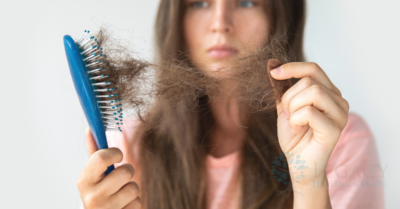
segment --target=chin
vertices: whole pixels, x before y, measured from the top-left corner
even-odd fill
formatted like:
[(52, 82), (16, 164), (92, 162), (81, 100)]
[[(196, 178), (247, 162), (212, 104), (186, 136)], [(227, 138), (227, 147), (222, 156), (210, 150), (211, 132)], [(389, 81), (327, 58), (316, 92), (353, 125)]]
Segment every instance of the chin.
[(215, 59), (208, 57), (207, 58), (203, 58), (201, 62), (196, 62), (199, 63), (203, 63), (201, 64), (195, 64), (196, 66), (208, 75), (212, 77), (216, 77), (221, 78), (228, 76), (230, 76), (229, 75), (228, 71), (231, 71), (229, 65), (229, 61), (233, 58)]
[(230, 76), (230, 69), (227, 65), (222, 62), (213, 62), (201, 69), (208, 75), (208, 76), (218, 78), (226, 78)]

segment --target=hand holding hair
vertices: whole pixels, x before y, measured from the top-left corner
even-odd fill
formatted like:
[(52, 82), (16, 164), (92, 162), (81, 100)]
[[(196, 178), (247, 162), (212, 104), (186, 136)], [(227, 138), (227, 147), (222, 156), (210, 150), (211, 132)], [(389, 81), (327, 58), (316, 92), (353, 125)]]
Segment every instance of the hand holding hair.
[(90, 158), (85, 167), (78, 177), (77, 184), (81, 197), (85, 209), (104, 208), (114, 208), (119, 209), (123, 208), (136, 209), (141, 209), (141, 200), (139, 196), (139, 188), (137, 183), (132, 181), (135, 171), (133, 167), (129, 164), (125, 164), (118, 167), (109, 174), (105, 176), (104, 172), (107, 168), (109, 166), (115, 163), (121, 162), (123, 156), (121, 151), (117, 148), (111, 148), (98, 150), (89, 127), (86, 132), (86, 139), (87, 147)]
[(282, 65), (270, 71), (271, 76), (277, 80), (284, 80), (292, 78), (301, 78), (298, 82), (282, 94), (281, 101), (277, 101), (278, 127), (278, 136), (280, 145), (282, 149), (289, 161), (292, 156), (301, 156), (298, 160), (305, 161), (305, 165), (309, 167), (303, 170), (303, 179), (299, 179), (295, 178), (297, 171), (295, 162), (289, 167), (294, 189), (310, 192), (314, 191), (327, 190), (327, 186), (323, 188), (313, 185), (322, 185), (326, 184), (327, 179), (325, 169), (332, 152), (347, 122), (349, 109), (349, 103), (343, 98), (341, 93), (337, 87), (332, 83), (324, 71), (316, 63), (298, 62), (293, 62)]

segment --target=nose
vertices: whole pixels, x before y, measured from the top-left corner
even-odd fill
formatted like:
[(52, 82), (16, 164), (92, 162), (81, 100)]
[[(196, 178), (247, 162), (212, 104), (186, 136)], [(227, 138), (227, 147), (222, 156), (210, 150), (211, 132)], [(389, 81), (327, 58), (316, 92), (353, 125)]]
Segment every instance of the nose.
[(215, 0), (214, 8), (213, 9), (213, 13), (211, 21), (211, 31), (214, 33), (232, 33), (233, 31), (232, 15), (229, 6), (231, 6), (227, 3), (230, 1), (224, 0)]

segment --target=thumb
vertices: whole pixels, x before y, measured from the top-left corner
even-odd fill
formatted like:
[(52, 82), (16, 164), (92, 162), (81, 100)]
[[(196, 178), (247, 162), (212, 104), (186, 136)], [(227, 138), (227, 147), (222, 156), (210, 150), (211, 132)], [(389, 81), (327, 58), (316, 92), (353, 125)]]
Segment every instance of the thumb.
[(89, 158), (92, 154), (98, 150), (94, 139), (92, 135), (91, 131), (89, 127), (87, 127), (85, 135), (87, 148), (89, 156)]

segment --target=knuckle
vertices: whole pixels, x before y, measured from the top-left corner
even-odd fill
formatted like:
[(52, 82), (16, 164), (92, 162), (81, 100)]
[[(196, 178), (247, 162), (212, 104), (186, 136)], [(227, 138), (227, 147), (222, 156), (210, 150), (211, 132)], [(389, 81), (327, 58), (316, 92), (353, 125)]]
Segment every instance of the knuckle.
[(324, 92), (323, 91), (322, 87), (318, 85), (313, 85), (312, 87), (311, 85), (311, 89), (312, 91), (314, 96), (319, 96), (323, 95)]
[(305, 112), (307, 116), (308, 117), (312, 117), (314, 113), (314, 107), (310, 106), (306, 106), (308, 107), (305, 107)]
[(98, 202), (96, 196), (92, 195), (86, 195), (84, 199), (84, 203), (87, 207), (88, 209), (97, 208), (98, 208), (98, 204), (97, 206)]
[(313, 62), (311, 62), (309, 63), (312, 68), (315, 69), (319, 69), (320, 67), (317, 63)]
[(139, 192), (139, 187), (137, 183), (133, 181), (130, 182), (126, 185), (131, 193), (131, 195), (136, 196), (134, 197), (138, 196)]
[(128, 181), (133, 177), (134, 173), (134, 171), (130, 168), (126, 165), (128, 164), (125, 164), (119, 167), (120, 168), (119, 171), (120, 175), (123, 180)]
[(105, 165), (109, 157), (106, 151), (107, 150), (98, 150), (100, 151), (96, 151), (93, 155), (94, 160), (96, 163), (101, 165)]
[(306, 88), (307, 88), (311, 86), (313, 82), (312, 78), (308, 77), (304, 77), (303, 79), (302, 77), (302, 83), (305, 89)]

